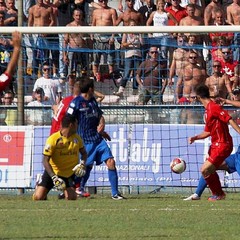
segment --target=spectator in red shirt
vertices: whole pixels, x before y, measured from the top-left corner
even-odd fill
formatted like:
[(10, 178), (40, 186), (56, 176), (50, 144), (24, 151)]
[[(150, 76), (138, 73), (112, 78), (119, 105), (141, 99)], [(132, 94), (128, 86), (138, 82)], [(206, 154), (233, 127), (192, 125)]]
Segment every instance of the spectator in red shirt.
[(227, 74), (230, 79), (232, 87), (232, 89), (235, 89), (239, 84), (239, 77), (240, 71), (239, 66), (239, 62), (235, 60), (233, 60), (233, 56), (232, 49), (229, 47), (225, 47), (223, 48), (222, 49), (222, 57), (223, 58), (217, 59), (221, 64), (221, 73), (223, 73)]
[[(180, 4), (181, 0), (171, 0), (172, 5), (171, 6), (166, 8), (166, 12), (168, 12), (172, 14), (174, 16), (178, 23), (180, 23), (180, 20), (185, 17), (188, 16), (188, 15), (185, 8), (181, 7)], [(171, 19), (169, 19), (168, 24), (170, 26), (174, 26), (177, 24)]]

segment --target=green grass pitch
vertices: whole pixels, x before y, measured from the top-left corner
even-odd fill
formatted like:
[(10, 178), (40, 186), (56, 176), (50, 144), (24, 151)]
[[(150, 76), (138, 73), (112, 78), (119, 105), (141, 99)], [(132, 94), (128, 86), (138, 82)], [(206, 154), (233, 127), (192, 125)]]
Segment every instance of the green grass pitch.
[(127, 195), (128, 200), (118, 201), (111, 200), (108, 195), (101, 194), (93, 195), (87, 199), (82, 198), (75, 201), (58, 200), (56, 195), (50, 195), (47, 201), (32, 201), (30, 194), (19, 195), (0, 195), (0, 239), (92, 239), (109, 240), (120, 239), (133, 240), (144, 239), (148, 240), (167, 239), (231, 239), (240, 239), (239, 233), (240, 197), (239, 193), (228, 193), (226, 200), (215, 202), (208, 202), (206, 192), (200, 201), (182, 201), (183, 195), (178, 193), (174, 194), (164, 193), (160, 193), (154, 194), (135, 194)]

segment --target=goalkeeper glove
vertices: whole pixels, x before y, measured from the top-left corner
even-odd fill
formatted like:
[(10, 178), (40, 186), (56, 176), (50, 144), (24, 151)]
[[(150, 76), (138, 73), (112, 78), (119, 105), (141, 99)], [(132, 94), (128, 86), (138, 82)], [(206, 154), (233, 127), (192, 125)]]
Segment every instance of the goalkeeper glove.
[(81, 160), (79, 164), (78, 164), (72, 169), (76, 176), (79, 177), (83, 177), (86, 173), (86, 167), (84, 161)]
[(59, 178), (57, 175), (53, 175), (55, 176), (52, 176), (53, 183), (54, 185), (57, 190), (62, 191), (66, 189), (66, 185), (63, 179)]

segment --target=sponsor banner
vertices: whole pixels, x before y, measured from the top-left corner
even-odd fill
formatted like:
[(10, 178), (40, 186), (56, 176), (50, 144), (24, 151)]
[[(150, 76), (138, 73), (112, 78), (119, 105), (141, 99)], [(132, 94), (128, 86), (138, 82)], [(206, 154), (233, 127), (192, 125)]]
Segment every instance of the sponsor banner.
[(32, 157), (31, 150), (32, 142), (33, 126), (18, 126), (14, 127), (2, 126), (0, 128), (0, 188), (21, 188), (30, 187), (31, 175), (30, 176), (31, 170), (31, 163)]
[[(141, 124), (129, 125), (116, 125), (106, 125), (106, 131), (110, 134), (112, 141), (108, 143), (111, 149), (117, 165), (119, 181), (119, 185), (152, 186), (197, 186), (200, 175), (200, 168), (208, 152), (210, 142), (210, 138), (197, 141), (191, 145), (188, 144), (188, 137), (193, 136), (203, 131), (204, 125), (183, 125), (153, 124), (145, 125)], [(33, 159), (33, 181), (37, 180), (35, 176), (43, 171), (42, 160), (42, 153), (45, 142), (49, 134), (49, 127), (44, 128), (34, 128), (34, 134)], [(105, 164), (98, 166), (94, 166), (87, 184), (89, 186), (109, 186), (108, 172)], [(172, 173), (169, 167), (171, 160), (176, 157), (181, 157), (187, 162), (187, 170), (182, 174), (178, 174)], [(219, 174), (222, 186), (229, 186), (240, 187), (239, 174), (229, 175), (227, 179), (222, 170)], [(238, 139), (238, 135), (234, 130), (230, 129), (234, 140), (234, 148), (233, 153), (237, 148), (239, 143)]]
[[(208, 149), (208, 139), (195, 143), (196, 146), (193, 145), (189, 146), (187, 142), (188, 137), (194, 135), (198, 132), (202, 131), (203, 126), (169, 125), (162, 125), (158, 124), (154, 125), (147, 125), (137, 124), (131, 126), (131, 130), (127, 128), (130, 126), (122, 125), (110, 125), (106, 127), (106, 131), (110, 132), (113, 140), (109, 143), (116, 161), (118, 172), (120, 185), (131, 185), (144, 186), (148, 185), (165, 186), (196, 186), (199, 178), (199, 169), (204, 160), (204, 152), (206, 153)], [(94, 168), (95, 174), (91, 174), (88, 184), (90, 185), (94, 184), (98, 186), (105, 185), (109, 185), (107, 170), (106, 166), (102, 165)], [(171, 160), (176, 157), (182, 157), (187, 163), (187, 171), (180, 175), (172, 173), (169, 167)]]
[(50, 132), (50, 128), (49, 126), (45, 126), (43, 127), (34, 127), (33, 149), (32, 164), (33, 165), (32, 172), (32, 179), (31, 186), (34, 187), (35, 187), (37, 176), (38, 174), (43, 173), (44, 170), (42, 162), (43, 158), (43, 149), (45, 145), (46, 140), (49, 136)]

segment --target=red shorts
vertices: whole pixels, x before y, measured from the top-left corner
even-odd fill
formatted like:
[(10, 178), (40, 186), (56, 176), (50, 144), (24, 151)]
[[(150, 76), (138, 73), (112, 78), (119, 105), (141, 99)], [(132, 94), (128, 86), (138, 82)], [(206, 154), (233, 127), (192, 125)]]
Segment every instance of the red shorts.
[(217, 168), (221, 165), (224, 160), (230, 155), (233, 149), (233, 148), (232, 144), (219, 143), (217, 144), (211, 145), (208, 152), (209, 156), (207, 159), (210, 162)]

